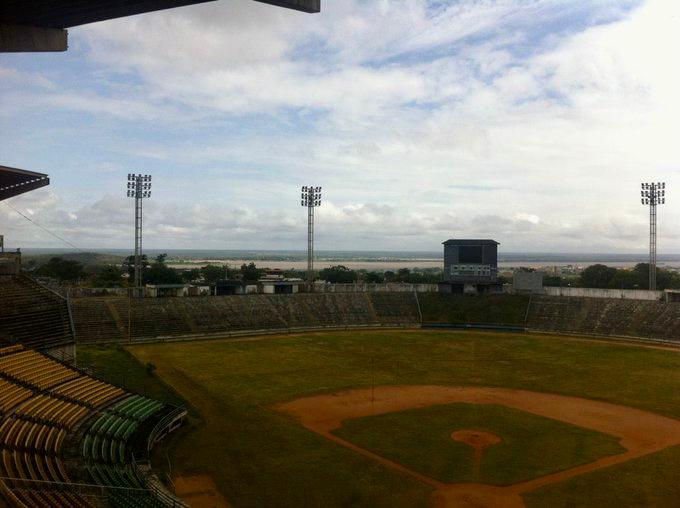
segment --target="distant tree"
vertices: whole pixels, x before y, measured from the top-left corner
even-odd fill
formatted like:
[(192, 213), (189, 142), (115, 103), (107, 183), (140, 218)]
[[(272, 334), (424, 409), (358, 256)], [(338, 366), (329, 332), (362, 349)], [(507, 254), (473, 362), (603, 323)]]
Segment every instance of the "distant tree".
[(343, 265), (336, 265), (324, 269), (319, 272), (319, 277), (324, 280), (331, 283), (351, 283), (357, 281), (357, 273)]
[(240, 269), (242, 277), (244, 281), (253, 282), (259, 280), (263, 272), (263, 270), (257, 268), (254, 262), (247, 264), (243, 264)]
[(582, 287), (597, 288), (611, 288), (613, 280), (617, 272), (616, 268), (611, 267), (601, 264), (594, 264), (583, 270), (580, 275), (580, 283)]
[(610, 283), (610, 288), (621, 289), (645, 289), (647, 285), (646, 279), (647, 275), (646, 270), (644, 273), (645, 282), (642, 281), (641, 273), (639, 271), (627, 269), (618, 269), (615, 274)]
[(165, 263), (155, 262), (148, 269), (143, 272), (143, 284), (179, 284), (183, 283), (183, 279), (178, 270), (168, 267)]
[(513, 281), (512, 277), (505, 275), (498, 275), (498, 282), (502, 284), (511, 284)]
[[(131, 282), (134, 281), (134, 271), (135, 255), (126, 257), (122, 264), (124, 271), (128, 273), (129, 279)], [(143, 254), (141, 257), (142, 273), (144, 273), (149, 266), (147, 255)]]
[(72, 260), (66, 260), (60, 257), (52, 257), (48, 262), (36, 270), (36, 274), (40, 276), (52, 277), (57, 279), (62, 282), (67, 281), (72, 282), (84, 277), (84, 267), (82, 263)]
[(209, 284), (213, 284), (222, 279), (229, 279), (229, 274), (228, 265), (208, 265), (201, 267), (200, 272), (205, 282)]
[(546, 286), (557, 287), (568, 286), (564, 278), (560, 276), (556, 275), (547, 275), (543, 277), (543, 285)]
[[(661, 290), (668, 289), (676, 289), (680, 288), (680, 276), (678, 273), (656, 267), (656, 275), (657, 289)], [(648, 288), (649, 282), (649, 269), (650, 265), (647, 263), (639, 263), (632, 270), (633, 275), (632, 279), (635, 281), (636, 287), (645, 289)]]
[(122, 277), (123, 273), (119, 267), (115, 265), (105, 265), (93, 279), (93, 283), (95, 287), (107, 288), (118, 287), (122, 287), (123, 283)]
[(396, 276), (396, 280), (399, 282), (409, 282), (410, 276), (411, 278), (411, 273), (410, 269), (406, 268), (400, 268), (397, 272)]
[(185, 282), (190, 283), (195, 281), (201, 277), (201, 270), (197, 268), (193, 268), (195, 269), (183, 270), (179, 273)]
[(378, 272), (367, 272), (364, 277), (364, 281), (367, 283), (383, 283), (385, 279), (384, 275)]
[(166, 254), (168, 253), (163, 253), (156, 256), (155, 261), (156, 263), (165, 264), (166, 259), (168, 255)]
[(385, 282), (395, 282), (396, 280), (396, 276), (395, 272), (389, 270), (384, 272), (384, 278)]

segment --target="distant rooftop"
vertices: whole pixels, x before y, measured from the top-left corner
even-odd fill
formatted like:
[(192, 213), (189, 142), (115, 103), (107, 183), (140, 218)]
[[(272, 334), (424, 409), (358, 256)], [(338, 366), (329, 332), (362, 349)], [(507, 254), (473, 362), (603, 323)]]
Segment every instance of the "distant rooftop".
[[(215, 0), (33, 0), (3, 0), (0, 4), (0, 52), (61, 51), (66, 51), (68, 39), (66, 29), (86, 24), (150, 12), (210, 2)], [(308, 13), (320, 12), (320, 0), (255, 0), (260, 2)]]
[(442, 243), (445, 245), (459, 245), (463, 246), (474, 245), (500, 245), (500, 243), (494, 240), (490, 239), (450, 239)]
[(35, 189), (49, 185), (50, 181), (48, 175), (40, 173), (9, 167), (0, 166), (0, 201), (12, 197), (16, 196)]

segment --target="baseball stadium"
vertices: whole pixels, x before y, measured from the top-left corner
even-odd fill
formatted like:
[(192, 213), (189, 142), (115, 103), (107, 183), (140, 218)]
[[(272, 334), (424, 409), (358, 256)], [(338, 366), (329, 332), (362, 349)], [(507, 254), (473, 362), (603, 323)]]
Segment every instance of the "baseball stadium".
[(439, 293), (381, 292), (157, 298), (90, 297), (66, 300), (23, 275), (3, 275), (3, 313), (0, 321), (6, 345), (1, 349), (3, 496), (13, 506), (672, 506), (679, 495), (673, 467), (680, 458), (680, 411), (675, 394), (680, 357), (675, 347), (680, 338), (680, 304), (672, 302), (517, 294), (460, 295)]
[[(680, 303), (675, 292), (639, 289), (556, 288), (505, 286), (497, 278), (496, 240), (453, 239), (445, 241), (443, 280), (437, 284), (313, 284), (313, 210), (320, 205), (320, 187), (303, 187), (302, 202), (309, 214), (309, 284), (300, 279), (293, 288), (274, 281), (270, 292), (150, 297), (141, 285), (141, 198), (150, 193), (150, 177), (128, 175), (128, 197), (136, 198), (135, 284), (128, 291), (92, 293), (65, 292), (43, 283), (22, 268), (22, 252), (0, 252), (0, 506), (87, 508), (343, 507), (596, 508), (670, 507), (680, 505)], [(66, 51), (69, 27), (202, 2), (184, 0), (76, 1), (48, 0), (31, 3), (11, 1), (0, 7), (0, 52)], [(49, 175), (0, 165), (0, 201), (49, 185)], [(260, 0), (269, 5), (308, 13), (319, 12), (320, 0)], [(652, 206), (666, 194), (661, 184), (643, 187), (643, 204)]]

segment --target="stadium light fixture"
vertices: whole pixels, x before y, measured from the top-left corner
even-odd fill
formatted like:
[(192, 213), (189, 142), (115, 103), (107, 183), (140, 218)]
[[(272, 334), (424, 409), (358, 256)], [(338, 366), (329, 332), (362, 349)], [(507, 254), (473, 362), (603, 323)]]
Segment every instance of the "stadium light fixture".
[(656, 209), (657, 205), (665, 204), (665, 182), (655, 182), (647, 183), (643, 182), (641, 185), (641, 204), (649, 207), (649, 290), (656, 290), (656, 273), (657, 251), (657, 213)]
[(314, 247), (314, 208), (321, 205), (321, 192), (322, 188), (319, 186), (303, 186), (301, 189), (301, 206), (306, 207), (308, 211), (308, 254), (307, 271), (308, 291), (313, 291), (314, 274), (313, 269)]
[(142, 276), (142, 268), (141, 264), (142, 256), (142, 200), (151, 197), (151, 175), (133, 174), (128, 174), (127, 185), (127, 197), (135, 199), (135, 243), (134, 266), (134, 291), (137, 296), (141, 296)]

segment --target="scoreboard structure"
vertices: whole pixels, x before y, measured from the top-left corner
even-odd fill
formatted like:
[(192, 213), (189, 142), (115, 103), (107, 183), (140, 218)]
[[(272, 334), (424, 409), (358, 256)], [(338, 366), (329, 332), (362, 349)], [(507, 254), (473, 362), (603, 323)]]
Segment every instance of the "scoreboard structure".
[(489, 239), (450, 239), (444, 242), (444, 273), (443, 280), (439, 285), (439, 292), (460, 293), (473, 293), (496, 292), (502, 291), (502, 286), (498, 279), (497, 253), (499, 242)]

